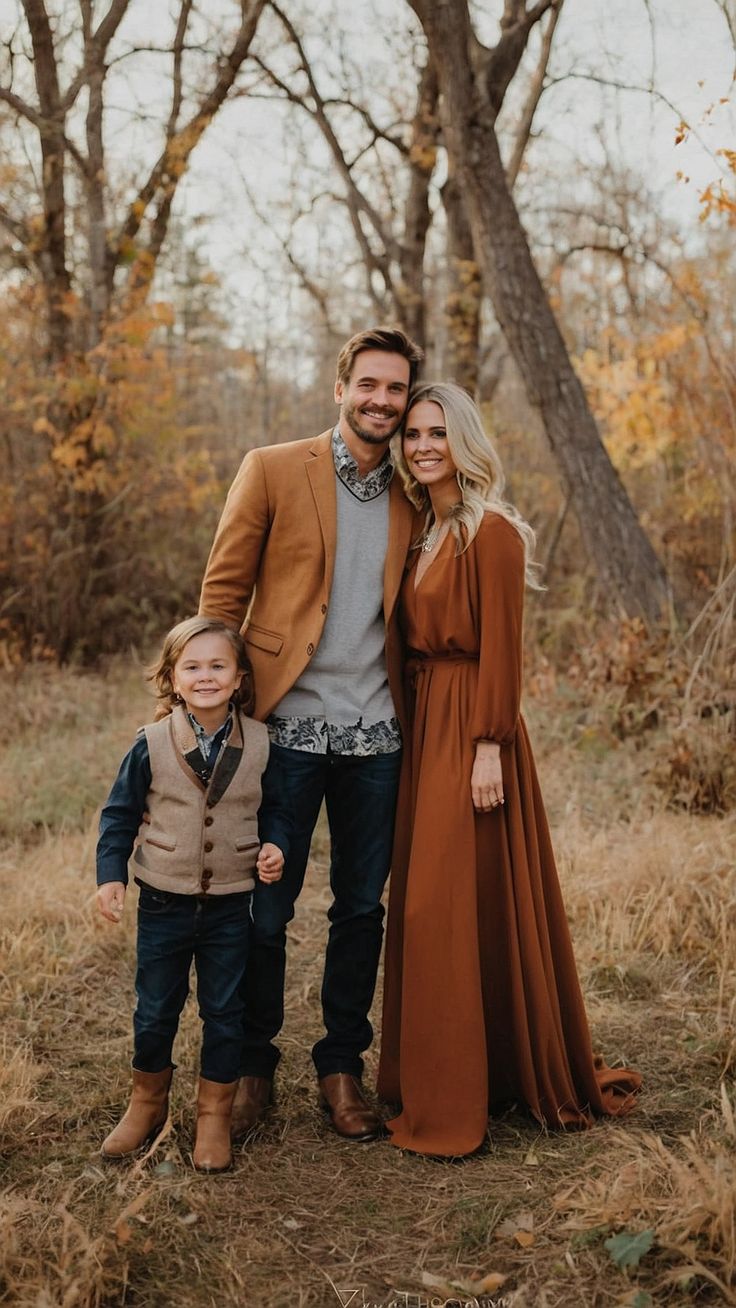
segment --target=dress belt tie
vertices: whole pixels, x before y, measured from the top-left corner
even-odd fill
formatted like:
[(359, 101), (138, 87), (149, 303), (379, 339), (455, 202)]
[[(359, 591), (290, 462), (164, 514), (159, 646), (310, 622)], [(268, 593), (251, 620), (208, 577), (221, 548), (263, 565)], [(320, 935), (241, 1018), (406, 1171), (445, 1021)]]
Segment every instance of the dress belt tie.
[(430, 668), (453, 664), (478, 663), (478, 655), (459, 651), (439, 654), (429, 654), (411, 653), (406, 662), (406, 670), (411, 682), (412, 687), (416, 686), (417, 679), (420, 673)]

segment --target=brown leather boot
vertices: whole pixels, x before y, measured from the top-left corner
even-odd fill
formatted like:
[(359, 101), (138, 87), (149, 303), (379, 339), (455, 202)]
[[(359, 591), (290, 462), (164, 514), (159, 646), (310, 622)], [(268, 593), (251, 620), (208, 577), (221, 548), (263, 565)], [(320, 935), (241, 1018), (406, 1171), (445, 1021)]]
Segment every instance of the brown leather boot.
[(200, 1076), (197, 1109), (197, 1119), (193, 1159), (195, 1169), (206, 1172), (220, 1172), (229, 1169), (232, 1163), (231, 1136), (231, 1118), (233, 1101), (238, 1081), (226, 1084), (210, 1081)]
[(168, 1096), (173, 1070), (170, 1066), (159, 1073), (149, 1073), (133, 1069), (133, 1087), (129, 1105), (122, 1119), (104, 1141), (100, 1151), (103, 1157), (110, 1159), (119, 1159), (134, 1153), (154, 1137), (165, 1123), (168, 1115)]
[(359, 1079), (347, 1073), (334, 1073), (319, 1079), (320, 1105), (328, 1114), (334, 1129), (341, 1137), (359, 1142), (374, 1140), (384, 1133), (383, 1124), (378, 1114), (366, 1101)]
[(273, 1102), (273, 1081), (264, 1077), (247, 1075), (241, 1077), (238, 1082), (233, 1104), (231, 1130), (231, 1137), (234, 1141), (239, 1139), (249, 1131), (264, 1117), (267, 1110)]

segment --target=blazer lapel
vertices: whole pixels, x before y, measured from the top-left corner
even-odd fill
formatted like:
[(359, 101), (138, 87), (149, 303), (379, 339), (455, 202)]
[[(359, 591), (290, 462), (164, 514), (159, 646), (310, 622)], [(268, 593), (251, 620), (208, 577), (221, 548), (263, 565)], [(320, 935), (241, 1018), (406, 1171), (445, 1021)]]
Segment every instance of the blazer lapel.
[(322, 434), (311, 445), (305, 466), (316, 508), (319, 520), (325, 553), (325, 575), (327, 594), (330, 590), (333, 576), (336, 550), (337, 519), (336, 476), (333, 457), (330, 431)]
[(415, 512), (404, 494), (399, 476), (395, 472), (389, 487), (389, 528), (388, 543), (384, 573), (384, 615), (387, 625), (390, 619), (397, 600), (411, 542), (415, 516)]

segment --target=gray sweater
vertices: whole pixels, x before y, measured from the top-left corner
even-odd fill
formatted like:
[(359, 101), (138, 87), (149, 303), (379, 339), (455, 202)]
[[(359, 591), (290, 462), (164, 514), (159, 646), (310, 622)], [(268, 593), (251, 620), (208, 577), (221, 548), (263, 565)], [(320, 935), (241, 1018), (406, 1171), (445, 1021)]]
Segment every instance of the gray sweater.
[(365, 727), (391, 719), (395, 712), (388, 684), (384, 652), (383, 577), (388, 537), (389, 503), (388, 488), (371, 500), (361, 501), (337, 477), (337, 539), (335, 565), (327, 615), (321, 641), (308, 667), (273, 712), (276, 717), (322, 717), (334, 725), (352, 726), (360, 720)]

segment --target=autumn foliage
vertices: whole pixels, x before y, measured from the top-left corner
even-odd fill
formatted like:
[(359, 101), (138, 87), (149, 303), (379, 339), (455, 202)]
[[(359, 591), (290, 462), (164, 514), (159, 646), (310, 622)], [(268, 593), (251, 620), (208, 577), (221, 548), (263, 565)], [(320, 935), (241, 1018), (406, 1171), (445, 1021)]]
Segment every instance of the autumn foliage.
[[(12, 473), (0, 486), (1, 577), (4, 600), (0, 622), (2, 656), (11, 663), (20, 656), (87, 661), (144, 639), (196, 605), (201, 569), (221, 496), (213, 462), (218, 401), (212, 400), (210, 423), (197, 420), (219, 382), (200, 350), (167, 346), (170, 310), (156, 303), (111, 323), (97, 348), (51, 368), (45, 368), (37, 342), (40, 307), (36, 293), (25, 289), (8, 297), (0, 328), (0, 390), (6, 458)], [(234, 360), (224, 351), (219, 364), (226, 366)]]

